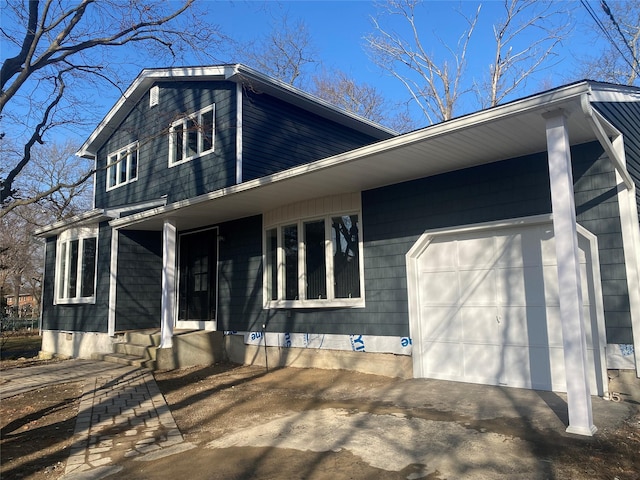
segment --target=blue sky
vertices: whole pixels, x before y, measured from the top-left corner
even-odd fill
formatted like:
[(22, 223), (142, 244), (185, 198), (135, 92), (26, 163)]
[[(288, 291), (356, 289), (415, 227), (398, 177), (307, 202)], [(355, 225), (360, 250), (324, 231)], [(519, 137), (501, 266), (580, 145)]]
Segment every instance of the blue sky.
[[(209, 22), (219, 25), (222, 32), (241, 44), (269, 34), (273, 23), (285, 13), (291, 22), (301, 20), (307, 25), (319, 59), (326, 68), (342, 70), (358, 81), (374, 86), (391, 102), (399, 102), (408, 99), (408, 93), (401, 84), (384, 73), (371, 62), (364, 49), (364, 37), (374, 31), (371, 19), (378, 11), (373, 1), (357, 0), (342, 1), (302, 0), (275, 1), (217, 0), (201, 0), (200, 7), (205, 9)], [(443, 43), (453, 47), (467, 26), (464, 18), (457, 10), (471, 17), (480, 2), (474, 1), (444, 1), (424, 1), (418, 12), (422, 39), (437, 57), (447, 53)], [(586, 42), (583, 28), (587, 20), (585, 11), (577, 1), (563, 1), (555, 3), (564, 7), (575, 7), (572, 20), (575, 30), (564, 42), (555, 66), (536, 75), (514, 98), (520, 97), (548, 88), (576, 80), (577, 60), (585, 52), (598, 50), (601, 46)], [(492, 26), (501, 15), (502, 1), (483, 1), (479, 21), (469, 50), (467, 81), (480, 80), (491, 60)], [(86, 99), (95, 102), (86, 109), (92, 120), (84, 127), (75, 126), (71, 129), (58, 130), (57, 141), (70, 135), (82, 143), (117, 100), (120, 92), (115, 88), (104, 88), (98, 96), (92, 92)], [(133, 80), (142, 67), (166, 67), (149, 58), (148, 63), (124, 72), (124, 77)], [(462, 114), (480, 108), (470, 94), (456, 114)], [(214, 52), (214, 56), (225, 62), (243, 61), (226, 51)], [(192, 65), (201, 63), (193, 57), (188, 56), (176, 59), (176, 65)], [(125, 57), (135, 53), (125, 49), (119, 52)], [(419, 118), (418, 125), (426, 125), (424, 118)], [(3, 57), (8, 53), (5, 45)], [(394, 24), (394, 28), (400, 28), (400, 24)], [(134, 56), (140, 57), (139, 50)]]

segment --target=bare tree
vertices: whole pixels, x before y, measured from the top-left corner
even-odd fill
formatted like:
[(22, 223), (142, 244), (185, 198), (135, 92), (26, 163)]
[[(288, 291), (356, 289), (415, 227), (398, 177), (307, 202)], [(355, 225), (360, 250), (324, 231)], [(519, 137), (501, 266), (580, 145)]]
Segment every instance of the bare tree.
[(400, 17), (407, 27), (407, 36), (402, 35), (383, 26), (380, 18), (373, 19), (375, 33), (364, 38), (374, 63), (400, 81), (408, 91), (412, 99), (430, 123), (447, 120), (453, 117), (456, 106), (462, 94), (468, 91), (462, 88), (462, 81), (466, 68), (466, 57), (469, 44), (480, 13), (480, 6), (473, 17), (464, 17), (468, 27), (460, 36), (455, 48), (450, 47), (440, 39), (436, 40), (443, 44), (450, 58), (439, 62), (423, 42), (423, 34), (418, 27), (419, 23), (416, 17), (416, 7), (420, 5), (420, 0), (388, 0), (384, 8), (383, 16)]
[(386, 125), (394, 130), (402, 132), (411, 130), (415, 127), (406, 110), (390, 104), (376, 87), (365, 83), (359, 83), (340, 70), (324, 71), (312, 78), (313, 85), (311, 89), (311, 93), (340, 108), (368, 119), (374, 122)]
[[(481, 107), (494, 106), (521, 87), (533, 73), (548, 65), (559, 43), (568, 30), (568, 22), (558, 4), (533, 0), (503, 0), (504, 17), (493, 25), (494, 45), (492, 56), (488, 62), (487, 80), (475, 82), (466, 69), (475, 31), (481, 12), (481, 3), (471, 16), (462, 15), (466, 25), (454, 46), (449, 45), (437, 36), (428, 34), (419, 28), (418, 7), (423, 6), (419, 0), (387, 0), (381, 18), (373, 19), (375, 32), (365, 39), (372, 58), (377, 65), (397, 79), (405, 86), (412, 99), (430, 123), (447, 120), (458, 114), (459, 105), (463, 97), (472, 92), (476, 93)], [(405, 27), (406, 33), (397, 33), (383, 25), (386, 16), (400, 18)], [(448, 55), (444, 58), (439, 58), (426, 47), (435, 41), (443, 45)]]
[[(489, 67), (489, 81), (477, 86), (477, 92), (483, 107), (491, 107), (497, 105), (526, 82), (529, 77), (544, 66), (549, 67), (551, 58), (555, 56), (555, 50), (570, 30), (570, 24), (564, 20), (568, 16), (550, 2), (542, 2), (538, 0), (503, 0), (504, 18), (493, 26), (495, 46), (493, 61)], [(520, 40), (525, 36), (531, 40), (524, 43)]]
[(631, 85), (638, 84), (640, 77), (640, 1), (617, 1), (608, 3), (604, 1), (600, 2), (600, 9), (594, 8), (589, 2), (581, 1), (589, 16), (589, 27), (587, 31), (597, 39), (604, 39), (608, 46), (598, 55), (587, 58), (582, 64), (580, 76), (608, 82)]
[[(10, 125), (10, 131), (3, 131), (1, 135), (9, 135), (19, 148), (3, 151), (3, 162), (9, 166), (2, 170), (0, 189), (0, 218), (15, 207), (39, 199), (60, 189), (65, 185), (49, 185), (33, 198), (15, 190), (16, 180), (33, 158), (34, 145), (46, 143), (53, 132), (95, 121), (90, 112), (96, 96), (105, 88), (120, 88), (131, 80), (131, 66), (137, 66), (140, 58), (180, 59), (185, 51), (208, 52), (221, 39), (217, 28), (206, 23), (203, 15), (194, 8), (194, 0), (184, 0), (178, 3), (153, 0), (130, 1), (126, 0), (78, 0), (74, 2), (60, 2), (56, 0), (31, 0), (27, 2), (9, 0), (3, 8), (3, 23), (0, 33), (7, 56), (0, 67), (0, 112), (5, 130)], [(90, 173), (77, 177), (68, 187), (74, 188), (90, 177)]]
[(286, 14), (271, 22), (271, 29), (270, 33), (249, 44), (238, 47), (238, 53), (244, 62), (264, 73), (293, 86), (300, 87), (309, 76), (308, 68), (319, 63), (314, 45), (306, 24), (300, 19), (291, 21)]

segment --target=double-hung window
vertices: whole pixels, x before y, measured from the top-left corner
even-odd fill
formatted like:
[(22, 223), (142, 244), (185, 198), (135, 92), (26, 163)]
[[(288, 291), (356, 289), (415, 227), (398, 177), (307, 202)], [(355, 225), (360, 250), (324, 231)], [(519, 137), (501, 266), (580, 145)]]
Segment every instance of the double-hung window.
[(364, 307), (363, 280), (363, 270), (359, 212), (331, 214), (318, 218), (303, 219), (265, 228), (265, 260), (264, 279), (265, 305), (268, 308)]
[(215, 113), (215, 106), (211, 105), (195, 113), (177, 120), (172, 123), (169, 130), (169, 166), (177, 165), (213, 151), (214, 147)]
[(59, 237), (57, 243), (55, 297), (57, 303), (91, 303), (95, 302), (97, 244), (97, 227), (82, 227), (65, 231)]
[(107, 190), (113, 189), (137, 180), (138, 174), (138, 142), (134, 142), (119, 150), (108, 155), (107, 160)]

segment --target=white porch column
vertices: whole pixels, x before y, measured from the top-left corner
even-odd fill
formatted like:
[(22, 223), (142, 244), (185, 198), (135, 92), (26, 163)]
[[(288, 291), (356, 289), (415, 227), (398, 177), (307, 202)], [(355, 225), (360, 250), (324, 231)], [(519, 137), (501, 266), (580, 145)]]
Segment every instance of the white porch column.
[(565, 114), (561, 111), (545, 113), (549, 172), (558, 274), (559, 296), (566, 378), (569, 424), (566, 432), (591, 436), (597, 430), (593, 423), (587, 360), (587, 353), (578, 245), (570, 148)]
[(174, 220), (170, 219), (166, 219), (163, 226), (162, 239), (163, 256), (162, 279), (161, 316), (161, 339), (160, 348), (171, 348), (172, 344), (173, 330), (175, 322), (176, 276), (176, 246), (177, 228)]

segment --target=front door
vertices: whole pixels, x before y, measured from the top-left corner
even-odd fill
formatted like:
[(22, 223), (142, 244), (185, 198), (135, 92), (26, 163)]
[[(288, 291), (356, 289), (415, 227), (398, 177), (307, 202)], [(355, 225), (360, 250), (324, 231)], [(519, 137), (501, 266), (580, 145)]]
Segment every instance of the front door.
[(218, 257), (217, 244), (218, 229), (210, 229), (198, 232), (181, 234), (179, 241), (179, 288), (177, 328), (190, 328), (212, 330), (216, 330), (217, 290), (217, 261)]

